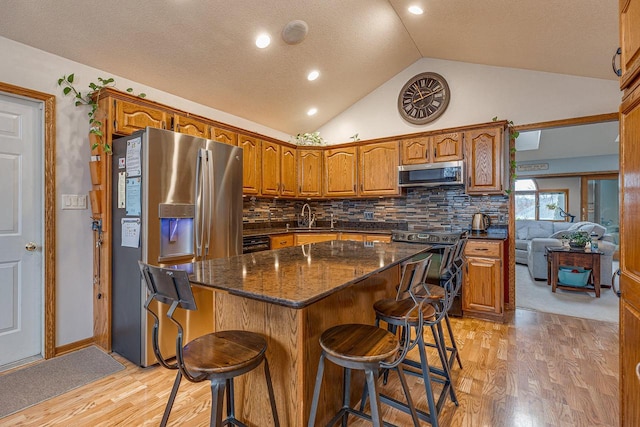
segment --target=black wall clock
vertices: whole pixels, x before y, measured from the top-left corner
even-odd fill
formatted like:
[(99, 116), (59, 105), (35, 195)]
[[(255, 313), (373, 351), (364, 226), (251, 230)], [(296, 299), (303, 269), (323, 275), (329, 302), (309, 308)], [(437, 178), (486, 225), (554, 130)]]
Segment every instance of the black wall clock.
[(444, 77), (436, 73), (428, 72), (416, 75), (405, 84), (400, 92), (398, 99), (398, 106), (399, 112), (402, 118), (410, 123), (419, 125), (428, 123), (434, 120), (444, 113), (449, 103), (450, 97), (450, 92), (449, 87)]

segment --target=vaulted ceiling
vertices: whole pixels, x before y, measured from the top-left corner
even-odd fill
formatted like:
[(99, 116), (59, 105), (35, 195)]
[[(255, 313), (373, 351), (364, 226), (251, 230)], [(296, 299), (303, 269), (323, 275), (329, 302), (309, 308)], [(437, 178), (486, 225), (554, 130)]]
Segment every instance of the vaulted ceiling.
[[(290, 134), (315, 130), (420, 58), (425, 57), (606, 79), (617, 79), (612, 70), (611, 59), (618, 45), (617, 0), (276, 0), (272, 1), (256, 0), (101, 0), (0, 0), (0, 36), (5, 37), (208, 106), (233, 114)], [(281, 36), (284, 27), (290, 20), (304, 20), (310, 29), (303, 42), (293, 45), (285, 43)], [(263, 50), (255, 47), (255, 37), (262, 32), (271, 34), (272, 44)], [(411, 5), (419, 5), (425, 12), (421, 15), (412, 15), (406, 9)], [(320, 71), (320, 77), (311, 83), (306, 77), (313, 68)], [(307, 112), (312, 106), (318, 109), (317, 114), (308, 117)], [(86, 76), (87, 81), (99, 76)]]

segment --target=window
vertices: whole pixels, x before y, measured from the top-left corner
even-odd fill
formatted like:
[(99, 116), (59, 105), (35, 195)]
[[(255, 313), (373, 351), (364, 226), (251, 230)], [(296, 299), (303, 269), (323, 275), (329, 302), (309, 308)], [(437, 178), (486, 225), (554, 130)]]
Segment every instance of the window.
[(539, 190), (535, 179), (520, 179), (515, 181), (515, 215), (516, 219), (544, 220), (555, 221), (565, 221), (567, 208), (568, 194), (568, 190)]

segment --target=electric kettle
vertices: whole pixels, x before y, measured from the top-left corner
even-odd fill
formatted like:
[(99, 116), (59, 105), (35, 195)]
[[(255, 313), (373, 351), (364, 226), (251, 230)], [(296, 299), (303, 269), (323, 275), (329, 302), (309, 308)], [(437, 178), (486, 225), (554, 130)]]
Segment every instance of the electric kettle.
[(487, 230), (491, 223), (490, 218), (488, 215), (481, 213), (477, 213), (473, 215), (471, 226), (471, 230), (475, 232), (482, 232)]

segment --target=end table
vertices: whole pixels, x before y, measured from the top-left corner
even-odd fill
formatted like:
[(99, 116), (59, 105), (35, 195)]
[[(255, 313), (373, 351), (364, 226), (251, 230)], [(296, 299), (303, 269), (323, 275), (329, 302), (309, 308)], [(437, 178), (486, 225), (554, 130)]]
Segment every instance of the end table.
[[(600, 258), (603, 252), (597, 250), (583, 249), (575, 249), (563, 247), (546, 247), (546, 251), (549, 283), (552, 288), (552, 292), (556, 292), (557, 288), (565, 290), (576, 291), (594, 291), (597, 298), (599, 298), (601, 290), (600, 279)], [(558, 282), (558, 272), (560, 265), (571, 266), (577, 266), (592, 270), (589, 277), (590, 281), (586, 286), (574, 286), (563, 284)]]

